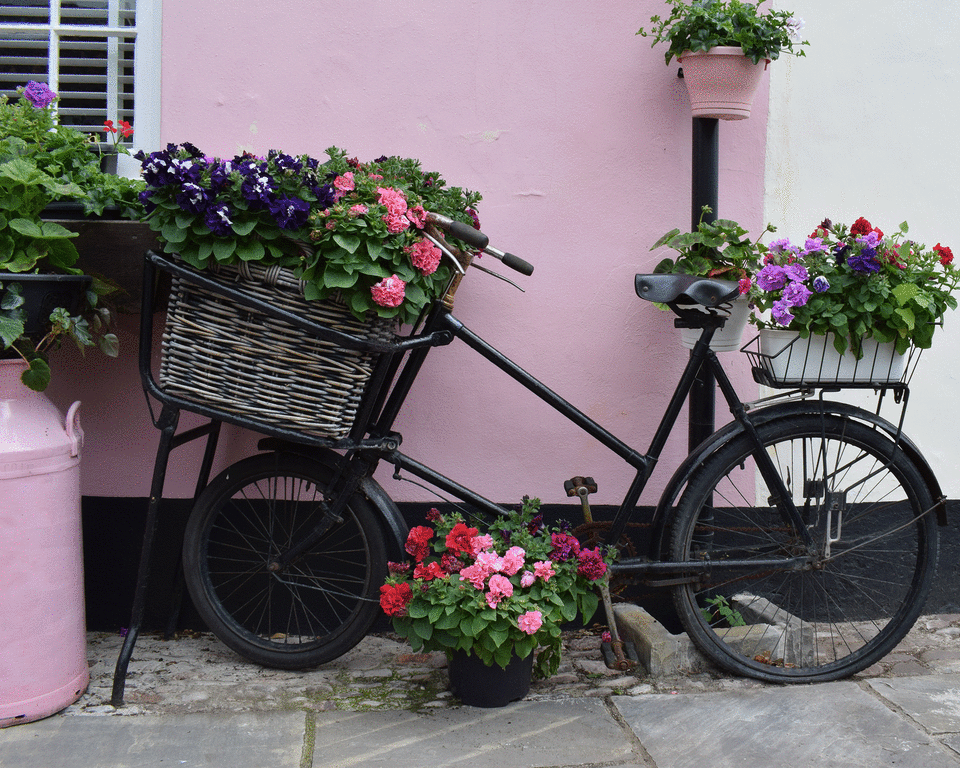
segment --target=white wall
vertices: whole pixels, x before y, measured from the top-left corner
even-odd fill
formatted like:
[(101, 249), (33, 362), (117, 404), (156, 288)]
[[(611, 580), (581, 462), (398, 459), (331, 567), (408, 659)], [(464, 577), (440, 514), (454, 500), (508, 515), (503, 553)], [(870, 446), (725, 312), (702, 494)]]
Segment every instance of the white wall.
[[(806, 22), (804, 37), (810, 41), (806, 58), (782, 58), (771, 66), (766, 173), (765, 214), (779, 229), (778, 235), (802, 240), (824, 217), (849, 224), (861, 215), (888, 233), (907, 220), (912, 238), (930, 246), (938, 242), (956, 249), (960, 246), (957, 218), (960, 163), (957, 140), (960, 111), (960, 70), (956, 42), (960, 34), (960, 5), (949, 1), (895, 0), (778, 0), (777, 6), (790, 9)], [(947, 315), (944, 329), (935, 335), (933, 349), (925, 351), (913, 380), (905, 429), (927, 455), (949, 498), (960, 498), (960, 310)]]

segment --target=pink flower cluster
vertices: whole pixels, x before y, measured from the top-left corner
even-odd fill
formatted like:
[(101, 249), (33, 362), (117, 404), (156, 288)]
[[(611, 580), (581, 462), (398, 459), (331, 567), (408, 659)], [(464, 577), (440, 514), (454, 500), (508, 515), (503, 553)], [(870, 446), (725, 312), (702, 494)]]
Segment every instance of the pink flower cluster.
[(442, 253), (439, 248), (431, 242), (427, 240), (421, 240), (416, 243), (405, 248), (406, 253), (410, 256), (412, 265), (420, 270), (423, 275), (429, 275), (435, 272), (440, 263)]
[(406, 283), (395, 274), (390, 277), (385, 278), (371, 287), (371, 294), (374, 301), (381, 306), (388, 307), (397, 307), (404, 301)]
[(475, 589), (482, 590), (486, 589), (485, 598), (490, 608), (495, 608), (503, 599), (513, 596), (514, 586), (508, 577), (522, 572), (520, 582), (521, 588), (527, 588), (533, 585), (537, 578), (547, 581), (555, 574), (550, 561), (539, 561), (533, 564), (533, 570), (524, 570), (526, 553), (523, 548), (516, 546), (509, 548), (503, 556), (499, 556), (492, 548), (492, 536), (477, 536), (473, 538), (475, 560), (473, 564), (465, 567), (460, 572), (460, 580), (470, 582)]

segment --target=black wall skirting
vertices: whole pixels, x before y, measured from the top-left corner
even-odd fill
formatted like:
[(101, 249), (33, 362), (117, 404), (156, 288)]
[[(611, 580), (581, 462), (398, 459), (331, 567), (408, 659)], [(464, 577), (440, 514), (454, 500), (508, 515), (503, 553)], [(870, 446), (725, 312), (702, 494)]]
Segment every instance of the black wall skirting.
[[(82, 506), (87, 625), (90, 630), (118, 631), (129, 622), (147, 508), (147, 498), (84, 497)], [(176, 499), (163, 501), (152, 562), (144, 630), (166, 630), (182, 593), (182, 601), (175, 629), (205, 629), (178, 580), (179, 552), (191, 502)], [(948, 507), (948, 526), (942, 530), (940, 568), (933, 591), (924, 609), (925, 613), (960, 613), (960, 501), (950, 501)], [(674, 632), (680, 631), (668, 591), (629, 587), (624, 596), (644, 607)], [(555, 524), (565, 518), (575, 525), (581, 522), (579, 503), (563, 505), (545, 505), (543, 511), (548, 523)], [(403, 516), (411, 526), (423, 523), (425, 514), (433, 505), (444, 511), (444, 505), (416, 504), (399, 504)], [(594, 507), (595, 519), (609, 519), (616, 510), (612, 507)], [(637, 551), (644, 551), (644, 529), (635, 532)], [(379, 629), (388, 629), (385, 619)], [(597, 621), (604, 622), (603, 617), (598, 614)]]

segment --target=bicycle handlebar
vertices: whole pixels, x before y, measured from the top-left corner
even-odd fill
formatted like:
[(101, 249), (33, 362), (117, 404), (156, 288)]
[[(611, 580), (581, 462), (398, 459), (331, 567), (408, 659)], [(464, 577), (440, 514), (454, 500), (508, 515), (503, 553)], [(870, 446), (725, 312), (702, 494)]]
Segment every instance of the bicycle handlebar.
[(479, 230), (469, 225), (440, 214), (427, 212), (427, 220), (439, 227), (445, 232), (469, 245), (478, 249), (498, 259), (506, 266), (524, 275), (529, 276), (535, 271), (533, 265), (512, 254), (503, 252), (489, 245), (489, 238)]

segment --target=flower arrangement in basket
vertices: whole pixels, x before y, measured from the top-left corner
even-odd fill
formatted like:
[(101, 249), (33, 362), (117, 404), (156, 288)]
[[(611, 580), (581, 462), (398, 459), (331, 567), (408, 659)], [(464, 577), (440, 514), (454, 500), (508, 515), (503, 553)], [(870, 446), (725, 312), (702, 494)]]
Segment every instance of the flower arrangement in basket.
[(478, 657), (484, 664), (505, 667), (514, 657), (525, 658), (540, 647), (534, 671), (545, 678), (557, 672), (561, 649), (561, 625), (581, 615), (586, 622), (595, 612), (599, 599), (594, 587), (597, 581), (607, 577), (610, 558), (599, 548), (583, 549), (574, 535), (543, 525), (538, 499), (525, 499), (520, 511), (495, 520), (485, 532), (466, 524), (458, 513), (443, 515), (432, 509), (427, 518), (434, 526), (416, 526), (410, 532), (406, 546), (414, 563), (390, 564), (390, 575), (381, 589), (381, 607), (392, 619), (394, 629), (405, 637), (415, 650), (463, 651)]
[(475, 207), (481, 195), (450, 186), (435, 172), (423, 172), (418, 160), (385, 157), (363, 164), (336, 147), (327, 150), (329, 159), (325, 164), (304, 154), (296, 157), (273, 150), (265, 158), (245, 154), (226, 160), (210, 157), (188, 142), (149, 154), (139, 153), (147, 188), (142, 197), (148, 209), (147, 219), (164, 244), (164, 249), (196, 268), (247, 263), (284, 266), (304, 282), (304, 296), (311, 301), (337, 296), (358, 319), (370, 313), (412, 324), (426, 305), (444, 291), (452, 275), (452, 266), (442, 261), (441, 250), (425, 236), (426, 210), (476, 226)]
[(785, 238), (772, 242), (749, 296), (759, 311), (769, 310), (769, 317), (755, 313), (750, 320), (760, 328), (779, 328), (798, 331), (801, 338), (832, 333), (835, 349), (842, 355), (848, 347), (860, 359), (864, 340), (871, 339), (881, 344), (894, 342), (897, 353), (902, 354), (912, 345), (923, 350), (931, 346), (934, 329), (948, 309), (956, 309), (957, 301), (953, 294), (960, 283), (960, 273), (955, 266), (951, 249), (939, 243), (931, 248), (905, 238), (909, 227), (904, 221), (894, 235), (887, 236), (861, 216), (848, 228), (825, 219), (799, 247)]

